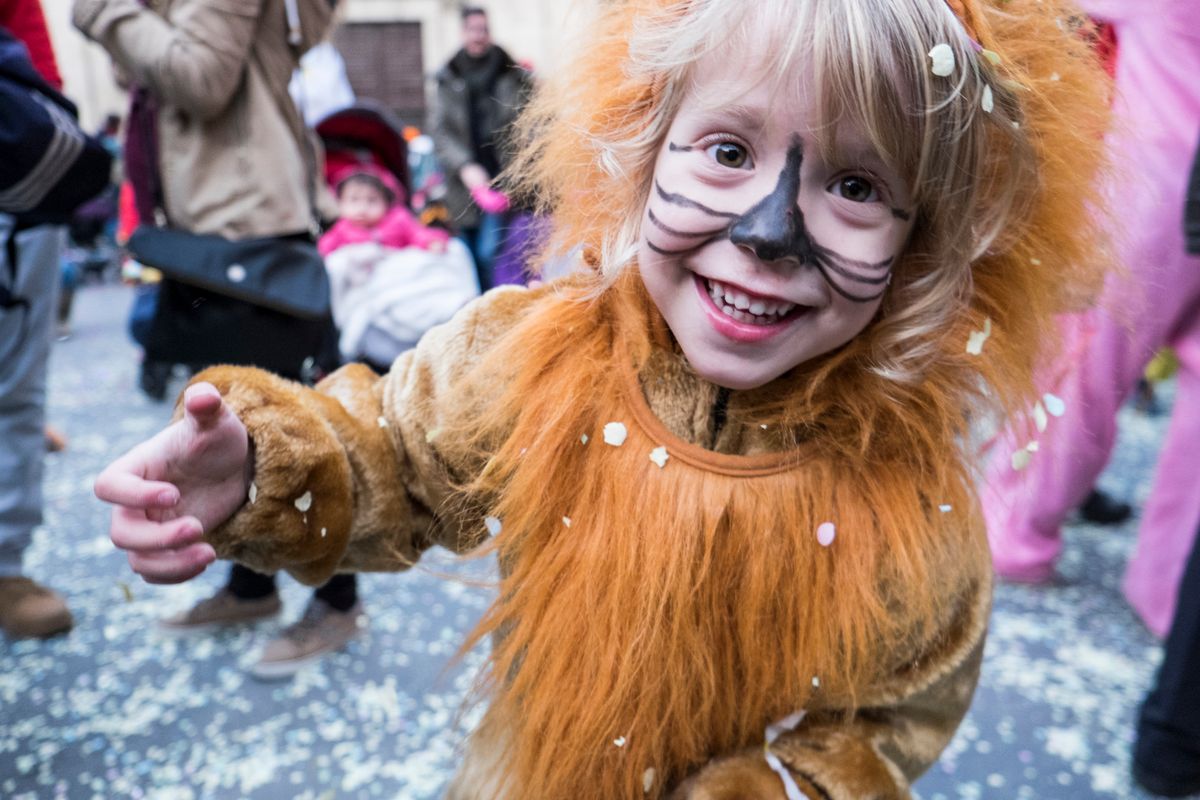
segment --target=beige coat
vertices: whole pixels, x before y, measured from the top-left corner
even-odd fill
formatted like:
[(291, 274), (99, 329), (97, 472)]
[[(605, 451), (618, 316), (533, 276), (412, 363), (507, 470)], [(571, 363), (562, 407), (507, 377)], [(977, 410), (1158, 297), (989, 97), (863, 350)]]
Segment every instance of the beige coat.
[[(457, 486), (470, 481), (483, 466), (477, 456), (463, 458), (457, 442), (481, 397), (462, 389), (461, 379), (483, 359), (500, 357), (492, 344), (554, 291), (553, 286), (540, 290), (504, 289), (491, 292), (430, 333), (382, 378), (356, 364), (342, 369), (311, 390), (254, 370), (218, 366), (197, 377), (215, 383), (246, 426), (256, 449), (252, 499), (230, 521), (206, 536), (220, 554), (266, 572), (284, 568), (306, 583), (319, 584), (334, 571), (404, 570), (436, 543), (460, 553), (479, 544), (490, 499), (471, 500), (465, 516), (475, 523), (464, 528), (462, 516), (440, 513)], [(879, 644), (887, 675), (868, 686), (857, 686), (858, 710), (844, 721), (837, 698), (815, 696), (803, 724), (772, 747), (807, 796), (846, 800), (908, 798), (910, 783), (933, 763), (949, 741), (968, 706), (978, 676), (992, 588), (987, 560), (951, 554), (950, 566), (937, 572), (938, 592), (950, 599), (927, 639)], [(739, 420), (737, 392), (730, 400), (728, 422), (712, 437), (715, 388), (697, 378), (679, 357), (664, 352), (638, 382), (657, 435), (682, 439), (676, 458), (683, 458), (685, 447), (719, 456), (769, 453), (778, 447), (771, 430)], [(716, 755), (709, 765), (678, 786), (671, 796), (704, 800), (745, 797), (785, 799), (784, 783), (767, 765), (760, 746)], [(477, 737), (448, 796), (457, 800), (496, 800), (494, 777), (502, 767), (497, 742)], [(972, 522), (972, 537), (982, 538), (982, 530)]]
[(77, 0), (73, 16), (76, 27), (107, 50), (121, 70), (139, 84), (148, 87), (160, 103), (158, 123), (160, 171), (167, 215), (172, 226), (198, 233), (214, 233), (237, 239), (310, 231), (313, 219), (310, 198), (314, 192), (322, 214), (328, 214), (330, 201), (321, 178), (319, 149), (306, 146), (310, 139), (286, 87), (301, 54), (328, 30), (333, 11), (328, 2), (299, 1), (301, 42), (291, 46), (284, 0), (159, 0), (150, 9), (137, 0)]

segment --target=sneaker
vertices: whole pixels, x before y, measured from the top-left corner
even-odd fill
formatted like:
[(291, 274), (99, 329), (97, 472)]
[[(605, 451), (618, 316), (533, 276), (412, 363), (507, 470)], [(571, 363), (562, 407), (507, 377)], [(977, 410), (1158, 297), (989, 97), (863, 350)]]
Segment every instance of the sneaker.
[(361, 603), (357, 603), (346, 612), (337, 611), (321, 599), (314, 597), (300, 619), (280, 632), (279, 636), (266, 644), (259, 658), (249, 670), (254, 676), (266, 680), (289, 678), (304, 666), (318, 660), (324, 655), (341, 649), (356, 636), (365, 617)]
[(278, 593), (273, 593), (261, 598), (246, 599), (238, 598), (226, 587), (187, 610), (161, 620), (159, 624), (165, 629), (178, 631), (201, 630), (222, 626), (254, 622), (276, 615), (281, 609), (282, 605)]
[(73, 618), (63, 598), (57, 593), (25, 577), (0, 577), (0, 627), (11, 638), (45, 638), (71, 630)]

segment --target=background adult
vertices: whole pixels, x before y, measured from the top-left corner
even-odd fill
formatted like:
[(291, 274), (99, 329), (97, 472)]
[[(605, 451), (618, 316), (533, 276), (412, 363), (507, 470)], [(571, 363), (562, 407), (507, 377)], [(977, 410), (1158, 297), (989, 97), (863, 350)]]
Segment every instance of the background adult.
[(1094, 17), (1114, 24), (1119, 49), (1116, 67), (1115, 123), (1107, 141), (1120, 176), (1109, 186), (1115, 214), (1117, 255), (1129, 274), (1111, 280), (1099, 308), (1079, 323), (1085, 343), (1056, 392), (1065, 403), (1065, 416), (1051, 421), (1027, 470), (1015, 472), (1007, 457), (1028, 442), (1012, 436), (998, 455), (984, 492), (984, 507), (996, 570), (1004, 578), (1036, 582), (1050, 580), (1062, 546), (1061, 527), (1069, 512), (1084, 499), (1108, 460), (1115, 440), (1117, 411), (1136, 386), (1146, 364), (1162, 346), (1173, 346), (1180, 362), (1174, 411), (1159, 460), (1154, 486), (1143, 513), (1136, 552), (1129, 563), (1123, 584), (1124, 594), (1151, 631), (1161, 637), (1169, 630), (1183, 568), (1200, 521), (1200, 464), (1196, 442), (1200, 440), (1200, 256), (1186, 253), (1180, 224), (1193, 150), (1200, 132), (1200, 37), (1193, 0), (1161, 0), (1151, 5), (1133, 0), (1085, 0), (1081, 5)]
[[(73, 22), (86, 36), (102, 45), (135, 87), (126, 148), (126, 169), (143, 224), (164, 217), (172, 227), (199, 234), (216, 234), (232, 240), (265, 237), (310, 237), (321, 212), (332, 212), (332, 201), (324, 187), (317, 150), (287, 89), (302, 54), (322, 40), (332, 23), (333, 5), (327, 0), (166, 0), (147, 6), (139, 0), (77, 0)], [(262, 677), (284, 677), (323, 653), (341, 648), (357, 631), (361, 612), (354, 576), (337, 576), (318, 590), (301, 619), (268, 644), (251, 671)], [(257, 620), (276, 614), (281, 606), (274, 578), (234, 565), (227, 586), (188, 611), (163, 621), (170, 628), (192, 628)], [(231, 363), (257, 363), (234, 345), (219, 360)], [(204, 305), (168, 310), (172, 313), (204, 313)], [(164, 290), (158, 303), (172, 303), (171, 295)]]
[[(0, 213), (0, 324), (0, 452), (0, 628), (11, 638), (44, 637), (68, 631), (74, 622), (63, 596), (23, 575), (23, 555), (43, 514), (42, 479), (46, 442), (44, 436), (46, 378), (59, 277), (59, 263), (66, 238), (63, 225), (41, 224), (36, 220)], [(0, 25), (25, 45), (33, 66), (47, 83), (59, 90), (62, 85), (41, 7), (36, 0), (0, 0)]]
[(478, 6), (462, 8), (462, 47), (436, 75), (437, 89), (431, 128), (437, 156), (447, 177), (445, 201), (453, 223), (467, 243), (476, 262), (481, 291), (493, 286), (491, 267), (500, 239), (507, 204), (504, 197), (490, 188), (492, 182), (508, 163), (510, 151), (505, 135), (521, 109), (531, 88), (528, 73), (502, 48), (492, 42), (486, 12)]

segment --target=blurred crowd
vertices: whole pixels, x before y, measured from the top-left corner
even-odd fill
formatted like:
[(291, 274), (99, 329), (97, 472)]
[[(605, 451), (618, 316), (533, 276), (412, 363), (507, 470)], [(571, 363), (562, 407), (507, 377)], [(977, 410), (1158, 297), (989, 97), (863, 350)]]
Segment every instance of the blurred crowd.
[[(21, 556), (41, 518), (41, 457), (46, 447), (68, 444), (44, 424), (45, 376), (50, 339), (71, 337), (72, 298), (87, 282), (126, 281), (135, 292), (128, 332), (141, 348), (140, 389), (155, 400), (166, 401), (179, 378), (215, 363), (254, 365), (309, 385), (342, 364), (360, 361), (378, 372), (473, 298), (497, 285), (526, 283), (546, 223), (524, 199), (507, 193), (503, 176), (515, 145), (506, 134), (534, 89), (532, 70), (492, 40), (486, 10), (461, 8), (461, 48), (433, 76), (430, 120), (403, 119), (376, 98), (357, 96), (331, 36), (337, 13), (327, 0), (275, 0), (233, 4), (253, 11), (226, 12), (199, 0), (76, 0), (74, 26), (108, 52), (131, 104), (86, 137), (111, 159), (102, 190), (47, 217), (35, 208), (0, 207), (4, 291), (0, 319), (0, 457), (0, 626), (9, 637), (45, 637), (69, 631), (73, 620), (62, 595), (22, 575)], [(1200, 33), (1180, 34), (1186, 0), (1147, 5), (1117, 0), (1088, 0), (1097, 24), (1090, 29), (1116, 77), (1111, 148), (1121, 172), (1113, 181), (1122, 280), (1113, 280), (1091, 309), (1062, 322), (1070, 362), (1046, 368), (1046, 399), (1029, 417), (1040, 445), (1034, 458), (1018, 457), (1031, 439), (1028, 424), (998, 435), (983, 502), (996, 570), (1005, 580), (1052, 583), (1064, 524), (1073, 512), (1100, 524), (1120, 523), (1137, 510), (1094, 487), (1113, 446), (1116, 410), (1133, 396), (1146, 413), (1156, 413), (1155, 384), (1173, 376), (1177, 384), (1171, 427), (1124, 587), (1130, 603), (1167, 648), (1160, 678), (1142, 711), (1134, 763), (1137, 780), (1163, 797), (1200, 791), (1200, 553), (1193, 548), (1200, 525), (1200, 487), (1193, 455), (1200, 431), (1200, 82)], [(260, 678), (282, 678), (347, 643), (364, 625), (367, 611), (354, 575), (338, 575), (314, 591), (304, 614), (263, 646), (251, 669)], [(160, 622), (167, 629), (186, 630), (262, 620), (282, 610), (275, 577), (233, 564), (226, 584), (213, 596)], [(21, 43), (45, 87), (62, 90), (38, 0), (0, 0), (0, 26)], [(1109, 312), (1132, 287), (1151, 297), (1154, 311), (1131, 321)]]

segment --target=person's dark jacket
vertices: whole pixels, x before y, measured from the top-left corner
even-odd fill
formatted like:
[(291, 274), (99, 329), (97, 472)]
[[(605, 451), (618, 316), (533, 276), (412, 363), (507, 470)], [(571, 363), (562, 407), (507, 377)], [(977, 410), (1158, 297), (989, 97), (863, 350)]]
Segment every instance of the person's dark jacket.
[[(455, 227), (477, 228), (480, 214), (458, 174), (463, 165), (474, 162), (491, 169), (492, 177), (505, 166), (510, 153), (506, 133), (520, 112), (530, 89), (530, 75), (500, 47), (493, 45), (490, 53), (479, 60), (472, 59), (461, 50), (436, 74), (437, 91), (431, 127), (437, 157), (446, 177), (447, 189), (445, 201)], [(473, 119), (468, 72), (473, 69), (487, 71), (485, 94), (476, 105), (481, 115)], [(490, 157), (495, 159), (495, 164), (483, 163)]]

